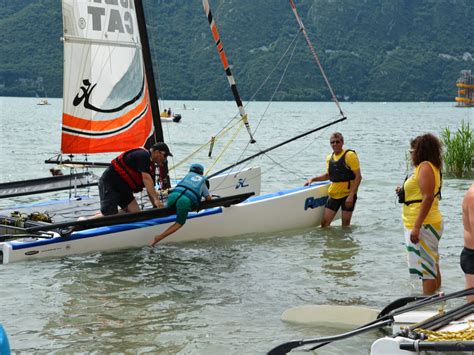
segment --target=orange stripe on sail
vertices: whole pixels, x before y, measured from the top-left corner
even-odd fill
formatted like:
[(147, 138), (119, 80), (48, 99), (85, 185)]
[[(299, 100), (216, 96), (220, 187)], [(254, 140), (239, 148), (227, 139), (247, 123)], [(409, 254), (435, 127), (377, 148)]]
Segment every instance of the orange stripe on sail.
[(92, 131), (98, 131), (98, 132), (116, 129), (125, 125), (131, 120), (142, 112), (145, 108), (147, 103), (148, 93), (147, 86), (145, 86), (145, 94), (140, 103), (136, 107), (122, 115), (116, 118), (109, 120), (105, 120), (95, 121), (78, 117), (63, 113), (63, 118), (62, 122), (64, 126), (67, 126), (73, 129), (87, 130)]
[(124, 132), (110, 136), (104, 137), (82, 137), (63, 132), (61, 149), (62, 153), (73, 153), (77, 154), (82, 153), (95, 153), (118, 152), (124, 151), (144, 145), (148, 137), (152, 132), (152, 114), (150, 109), (148, 109), (144, 116), (131, 127)]

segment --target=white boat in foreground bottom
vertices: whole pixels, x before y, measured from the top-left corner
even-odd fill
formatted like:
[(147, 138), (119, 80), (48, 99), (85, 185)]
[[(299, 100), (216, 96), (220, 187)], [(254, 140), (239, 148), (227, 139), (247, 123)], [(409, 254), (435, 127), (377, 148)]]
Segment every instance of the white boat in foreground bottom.
[(371, 355), (392, 355), (429, 354), (433, 353), (440, 354), (452, 353), (474, 352), (474, 302), (465, 302), (462, 298), (474, 295), (474, 287), (446, 295), (442, 294), (428, 297), (417, 304), (432, 304), (449, 299), (459, 298), (462, 304), (447, 311), (444, 305), (436, 311), (415, 311), (414, 308), (418, 308), (415, 303), (408, 312), (398, 311), (398, 314), (394, 314), (392, 323), (393, 335), (379, 339), (371, 345)]
[[(253, 197), (241, 203), (228, 207), (217, 207), (190, 213), (186, 225), (177, 232), (165, 239), (160, 243), (172, 243), (219, 237), (226, 237), (247, 234), (280, 232), (288, 230), (318, 226), (321, 221), (327, 196), (328, 182), (323, 182), (314, 185), (287, 190), (265, 195)], [(176, 215), (166, 217), (149, 219), (145, 221), (112, 225), (74, 232), (67, 236), (62, 236), (55, 232), (32, 238), (19, 239), (0, 243), (0, 264), (5, 264), (17, 261), (73, 255), (85, 253), (144, 247), (152, 241), (153, 237), (163, 231), (176, 220)]]
[[(357, 328), (339, 334), (309, 339), (294, 340), (279, 344), (270, 350), (266, 355), (282, 355), (290, 353), (294, 349), (311, 346), (305, 350), (314, 350), (336, 341), (347, 339), (360, 334), (391, 326), (394, 333), (391, 337), (385, 337), (374, 342), (371, 351), (371, 355), (395, 355), (428, 354), (426, 351), (444, 354), (448, 352), (474, 352), (474, 328), (471, 324), (474, 320), (474, 302), (464, 303), (448, 311), (444, 310), (447, 301), (456, 299), (461, 300), (466, 297), (474, 295), (474, 287), (448, 294), (442, 293), (429, 296), (410, 296), (397, 299), (387, 305), (377, 314), (374, 310), (363, 307), (349, 306), (312, 305), (293, 307), (283, 313), (282, 320), (302, 324), (321, 324), (329, 322), (335, 324), (342, 318), (341, 325), (356, 324)], [(359, 318), (362, 314), (369, 321), (365, 324), (358, 324), (357, 319), (348, 323), (351, 317)], [(442, 303), (443, 307), (437, 311), (419, 311), (431, 307)]]
[[(470, 329), (471, 338), (465, 336), (465, 340), (461, 340), (455, 336), (455, 333), (451, 333), (452, 341), (447, 337), (442, 341), (439, 340), (435, 341), (417, 339), (417, 340), (402, 336), (387, 336), (379, 339), (374, 342), (371, 347), (370, 355), (403, 355), (435, 353), (440, 354), (444, 354), (450, 352), (462, 352), (469, 351), (470, 353), (474, 352), (474, 340), (472, 337), (474, 333), (474, 312), (465, 316), (452, 321), (436, 330), (437, 333), (445, 332), (464, 332)], [(437, 314), (437, 312), (411, 312), (404, 315), (404, 319), (395, 317), (394, 331), (401, 327), (415, 324), (431, 318)]]

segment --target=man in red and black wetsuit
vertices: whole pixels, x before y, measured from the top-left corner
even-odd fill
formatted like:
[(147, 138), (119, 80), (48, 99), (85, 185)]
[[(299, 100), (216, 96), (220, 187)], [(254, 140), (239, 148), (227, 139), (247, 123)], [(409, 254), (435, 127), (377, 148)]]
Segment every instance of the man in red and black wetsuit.
[(99, 181), (100, 211), (102, 215), (111, 215), (119, 213), (118, 206), (124, 212), (139, 212), (140, 208), (133, 194), (139, 192), (146, 188), (151, 203), (155, 207), (163, 207), (161, 202), (155, 189), (155, 175), (156, 165), (162, 166), (166, 160), (168, 156), (172, 156), (168, 146), (162, 142), (158, 142), (148, 150), (144, 148), (138, 148), (129, 150), (123, 153), (112, 161), (111, 166), (106, 169)]

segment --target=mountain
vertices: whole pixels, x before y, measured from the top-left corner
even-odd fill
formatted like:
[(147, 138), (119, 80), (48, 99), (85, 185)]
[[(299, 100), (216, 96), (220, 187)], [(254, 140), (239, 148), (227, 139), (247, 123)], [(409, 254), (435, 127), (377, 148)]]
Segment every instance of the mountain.
[[(455, 83), (462, 69), (474, 69), (474, 51), (472, 39), (472, 21), (474, 13), (474, 0), (298, 0), (296, 5), (336, 94), (341, 100), (362, 101), (452, 101), (456, 93)], [(330, 95), (302, 35), (287, 0), (211, 0), (211, 6), (226, 52), (243, 99), (269, 100), (274, 95), (274, 100), (330, 100)], [(158, 87), (161, 97), (169, 99), (231, 100), (232, 97), (212, 39), (201, 1), (147, 0), (145, 7)], [(62, 97), (62, 24), (60, 2), (56, 0), (6, 0), (0, 11), (0, 31), (2, 38), (0, 45), (0, 96), (35, 96)], [(297, 47), (290, 47), (296, 35)], [(273, 70), (265, 85), (259, 88)], [(287, 55), (279, 62), (288, 49)]]

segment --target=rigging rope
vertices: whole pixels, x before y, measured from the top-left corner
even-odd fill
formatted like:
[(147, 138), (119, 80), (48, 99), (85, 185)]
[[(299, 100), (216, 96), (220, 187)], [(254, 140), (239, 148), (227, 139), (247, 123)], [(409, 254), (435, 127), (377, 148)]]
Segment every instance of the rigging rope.
[(256, 96), (259, 92), (265, 85), (276, 69), (280, 64), (282, 61), (286, 56), (288, 52), (294, 43), (298, 38), (298, 37), (299, 36), (295, 35), (290, 43), (287, 48), (281, 56), (277, 63), (275, 64), (273, 68), (267, 76), (263, 81), (262, 83), (257, 89), (248, 101), (246, 105), (244, 106), (246, 107), (254, 100)]
[(473, 323), (470, 319), (467, 322), (468, 328), (456, 331), (434, 331), (420, 328), (413, 330), (417, 333), (424, 334), (427, 338), (423, 340), (426, 340), (434, 342), (447, 341), (470, 341), (474, 340), (474, 328)]
[(304, 25), (297, 11), (296, 6), (293, 0), (289, 0), (291, 6), (294, 14), (300, 27), (300, 31), (303, 32), (304, 36), (314, 58), (326, 83), (327, 86), (330, 91), (333, 100), (337, 106), (341, 114), (344, 118), (344, 114), (335, 94), (331, 86), (323, 68), (321, 64), (318, 56), (316, 52), (308, 35)]
[[(295, 36), (289, 45), (276, 64), (267, 76), (259, 87), (252, 96), (245, 106), (246, 108), (253, 100), (257, 94), (263, 87), (280, 64), (287, 55), (290, 49), (293, 47), (293, 49), (284, 70), (272, 95), (266, 106), (264, 111), (261, 115), (253, 134), (255, 134), (266, 114), (278, 90), (281, 85), (282, 81), (286, 74), (287, 70), (295, 52), (298, 36)], [(249, 146), (248, 142), (245, 147), (241, 152), (239, 156), (235, 159), (234, 164), (241, 160), (247, 150)], [(217, 160), (212, 164), (212, 168), (216, 164)], [(250, 162), (244, 166), (244, 168), (248, 166)], [(210, 170), (208, 168), (208, 173)], [(221, 154), (219, 157), (223, 155)]]
[(217, 162), (221, 158), (225, 151), (229, 148), (231, 144), (236, 138), (238, 134), (244, 125), (240, 125), (240, 126), (234, 133), (229, 141), (223, 148), (220, 153), (216, 158), (212, 164), (211, 164), (207, 170), (205, 175), (206, 175), (210, 172)]
[[(287, 71), (295, 52), (297, 44), (297, 41), (292, 41), (290, 45), (293, 44), (294, 43), (293, 49), (285, 67), (283, 72), (273, 93), (269, 101), (265, 110), (257, 124), (257, 126), (255, 129), (254, 133), (256, 132), (259, 127), (264, 116), (268, 110), (277, 92), (280, 87), (284, 77), (285, 77)], [(285, 54), (287, 53), (290, 47), (291, 46), (289, 46)], [(298, 36), (295, 37), (298, 38)]]
[[(220, 137), (224, 136), (228, 133), (236, 126), (240, 124), (243, 124), (240, 120), (236, 122), (231, 126), (224, 130), (221, 129), (219, 133), (215, 136), (213, 136), (210, 140), (199, 147), (193, 152), (183, 159), (176, 164), (171, 167), (170, 170), (174, 170), (178, 167), (185, 163), (189, 160), (194, 156), (205, 148), (216, 142)], [(241, 127), (237, 129), (240, 131)]]
[[(307, 180), (307, 177), (300, 175), (282, 165), (282, 162), (284, 163), (285, 162), (295, 157), (295, 156), (299, 156), (307, 147), (311, 145), (311, 143), (310, 143), (305, 146), (304, 146), (299, 150), (290, 155), (289, 157), (280, 162), (277, 161), (268, 154), (266, 153), (262, 154), (274, 163), (274, 165), (270, 167), (270, 171), (271, 170), (276, 166), (278, 166), (286, 171), (290, 174), (302, 180)], [(324, 133), (329, 129), (329, 126), (328, 126), (318, 134), (312, 141), (313, 142)], [(322, 122), (326, 125), (327, 125), (332, 121), (328, 120), (324, 122)], [(263, 171), (262, 174), (263, 176)]]

